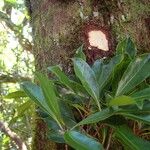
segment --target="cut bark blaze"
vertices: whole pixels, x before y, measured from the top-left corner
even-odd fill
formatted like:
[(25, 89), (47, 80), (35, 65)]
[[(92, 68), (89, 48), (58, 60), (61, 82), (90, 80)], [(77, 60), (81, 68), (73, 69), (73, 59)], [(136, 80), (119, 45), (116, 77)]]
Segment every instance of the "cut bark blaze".
[(100, 30), (93, 30), (92, 32), (91, 30), (88, 34), (88, 38), (89, 42), (90, 45), (89, 47), (88, 49), (91, 49), (91, 47), (90, 46), (91, 46), (95, 47), (103, 51), (109, 51), (108, 41), (105, 34)]
[(111, 57), (113, 55), (115, 48), (115, 41), (113, 37), (111, 32), (111, 28), (108, 26), (102, 26), (100, 21), (93, 21), (88, 21), (84, 23), (81, 29), (81, 38), (83, 42), (84, 46), (84, 51), (87, 58), (87, 60), (89, 64), (93, 64), (95, 60), (106, 57)]

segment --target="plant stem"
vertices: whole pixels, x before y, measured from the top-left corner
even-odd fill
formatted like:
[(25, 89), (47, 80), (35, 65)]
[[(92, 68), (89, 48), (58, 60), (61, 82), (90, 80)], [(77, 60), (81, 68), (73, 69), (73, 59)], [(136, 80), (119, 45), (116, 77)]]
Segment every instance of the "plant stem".
[(109, 150), (110, 145), (112, 136), (113, 130), (111, 127), (110, 132), (108, 139), (107, 145), (105, 150)]

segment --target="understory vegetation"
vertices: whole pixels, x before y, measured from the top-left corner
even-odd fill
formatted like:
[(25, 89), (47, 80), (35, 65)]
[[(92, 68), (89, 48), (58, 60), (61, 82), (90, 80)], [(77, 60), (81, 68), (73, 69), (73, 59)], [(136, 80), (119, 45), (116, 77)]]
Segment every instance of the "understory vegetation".
[(111, 58), (104, 58), (96, 60), (93, 65), (90, 66), (86, 61), (86, 57), (82, 50), (82, 46), (78, 49), (75, 55), (72, 59), (74, 72), (73, 74), (67, 75), (63, 72), (61, 66), (57, 65), (48, 67), (48, 71), (54, 76), (49, 79), (44, 74), (37, 72), (35, 75), (39, 85), (33, 83), (28, 81), (21, 84), (21, 86), (25, 93), (39, 106), (38, 111), (41, 117), (47, 124), (49, 128), (49, 131), (47, 135), (49, 139), (59, 143), (65, 143), (77, 150), (94, 150), (107, 149), (116, 147), (115, 145), (122, 146), (126, 149), (137, 150), (148, 150), (150, 146), (149, 140), (150, 108), (150, 89), (148, 76), (150, 76), (150, 53), (137, 55), (137, 50), (132, 40), (128, 37), (119, 43), (116, 49), (116, 54)]

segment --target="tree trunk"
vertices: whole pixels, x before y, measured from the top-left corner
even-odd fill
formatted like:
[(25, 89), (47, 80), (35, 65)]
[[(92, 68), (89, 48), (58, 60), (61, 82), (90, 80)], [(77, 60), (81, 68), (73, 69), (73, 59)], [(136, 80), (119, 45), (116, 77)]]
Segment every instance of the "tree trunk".
[[(31, 23), (33, 30), (33, 36), (34, 44), (33, 51), (35, 58), (36, 71), (37, 69), (47, 74), (47, 67), (51, 65), (61, 64), (66, 73), (70, 73), (71, 69), (70, 59), (73, 55), (75, 53), (75, 49), (79, 47), (82, 43), (86, 45), (84, 38), (84, 34), (87, 30), (85, 28), (92, 24), (106, 28), (111, 36), (111, 42), (112, 46), (110, 48), (114, 49), (114, 47), (119, 39), (123, 39), (126, 35), (130, 35), (137, 45), (140, 51), (148, 51), (150, 47), (149, 39), (150, 35), (150, 30), (149, 26), (150, 22), (149, 12), (150, 10), (148, 4), (149, 0), (88, 0), (30, 0), (30, 3), (28, 3), (28, 7), (30, 12), (31, 18)], [(65, 149), (64, 145), (59, 145), (47, 140), (46, 135), (47, 129), (45, 124), (40, 120), (36, 120), (35, 134), (33, 143), (33, 150), (46, 150)], [(87, 47), (85, 45), (85, 52)], [(100, 54), (98, 57), (102, 57)]]

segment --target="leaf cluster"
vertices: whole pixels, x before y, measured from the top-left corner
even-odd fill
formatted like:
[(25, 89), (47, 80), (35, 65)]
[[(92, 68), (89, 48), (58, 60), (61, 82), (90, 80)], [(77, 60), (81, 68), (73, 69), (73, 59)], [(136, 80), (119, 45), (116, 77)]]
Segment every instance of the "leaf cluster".
[[(106, 130), (111, 129), (113, 134), (112, 138), (118, 139), (126, 149), (140, 150), (145, 149), (149, 150), (150, 143), (134, 134), (128, 125), (129, 121), (128, 120), (136, 121), (143, 127), (150, 124), (150, 89), (149, 85), (146, 81), (150, 74), (150, 54), (145, 54), (138, 56), (136, 48), (133, 42), (130, 38), (126, 38), (118, 44), (115, 55), (110, 59), (97, 59), (91, 67), (86, 61), (86, 57), (82, 51), (82, 47), (79, 48), (73, 60), (74, 73), (71, 77), (66, 75), (58, 65), (49, 67), (48, 70), (56, 76), (56, 79), (49, 79), (40, 73), (36, 74), (40, 86), (30, 82), (26, 82), (22, 83), (22, 87), (26, 94), (45, 112), (40, 112), (42, 117), (47, 123), (50, 128), (48, 136), (51, 140), (61, 143), (66, 143), (75, 149), (80, 150), (97, 150), (104, 149), (108, 144), (106, 145), (107, 141), (106, 134), (111, 134)], [(98, 134), (101, 130), (101, 135)], [(102, 125), (104, 129), (101, 129)]]

